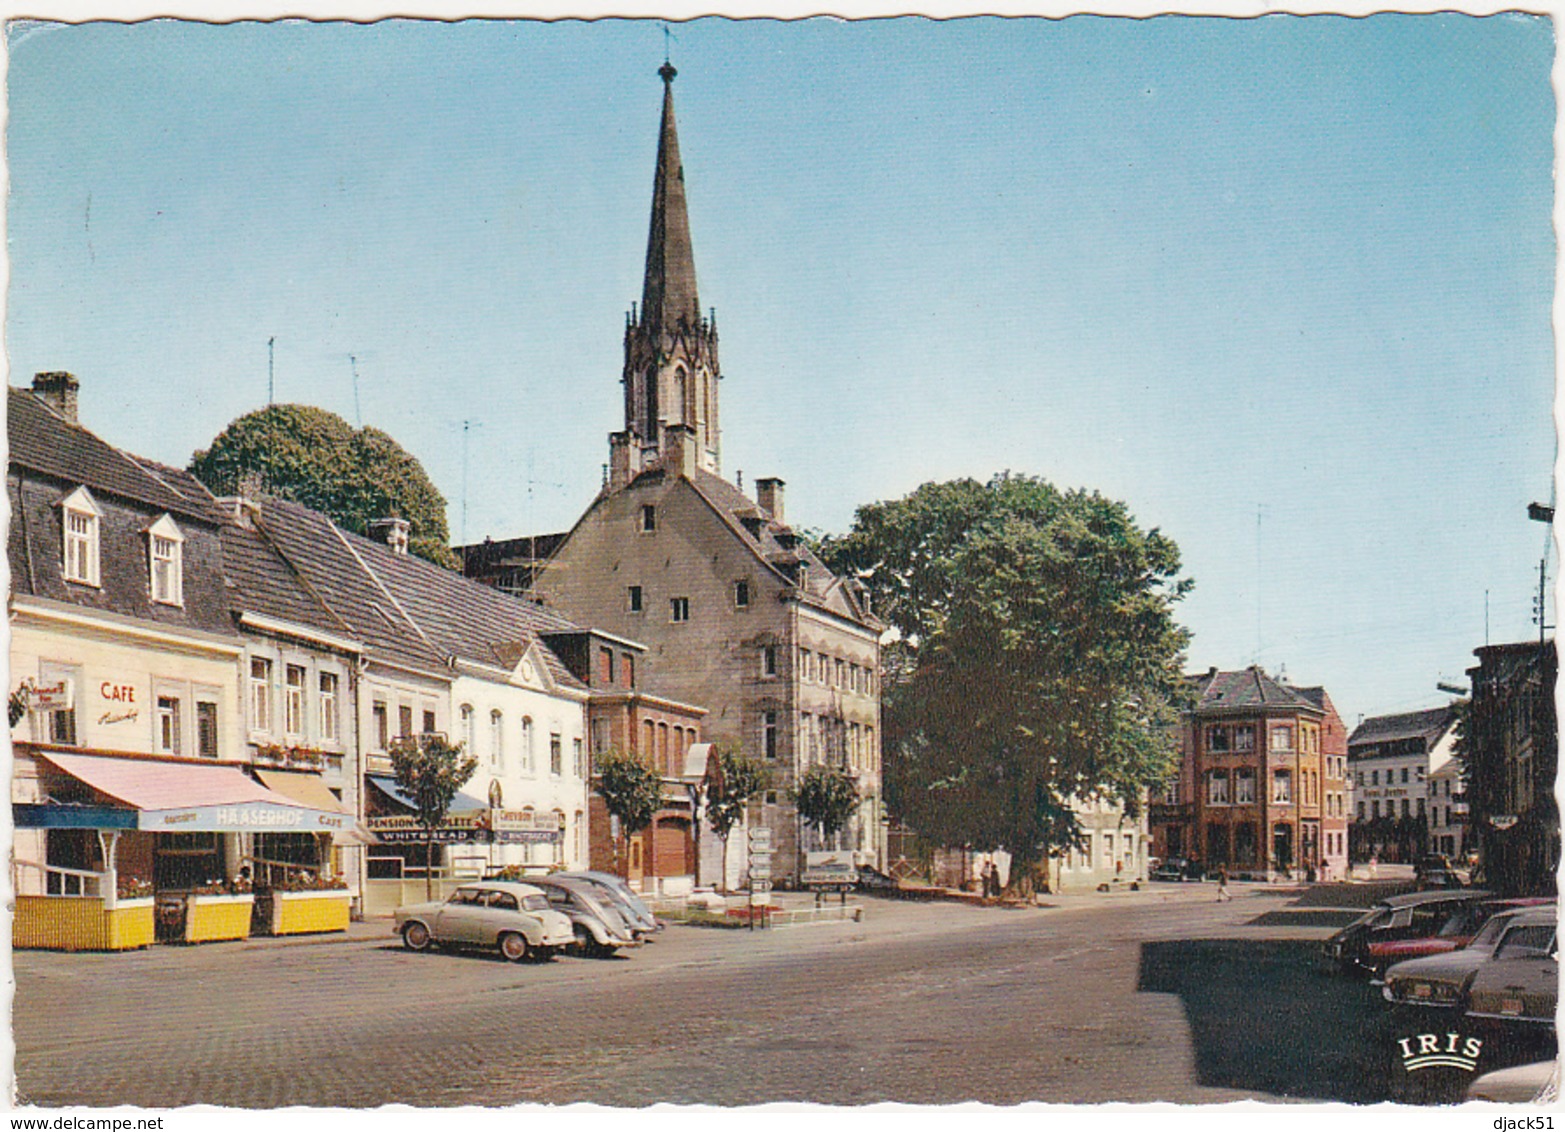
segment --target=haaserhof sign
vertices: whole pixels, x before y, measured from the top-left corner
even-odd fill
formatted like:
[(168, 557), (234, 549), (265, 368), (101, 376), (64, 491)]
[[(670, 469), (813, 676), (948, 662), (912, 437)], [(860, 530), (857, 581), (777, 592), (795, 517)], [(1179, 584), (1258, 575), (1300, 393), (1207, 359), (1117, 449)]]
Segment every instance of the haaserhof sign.
[(141, 811), (138, 816), (138, 829), (159, 832), (275, 832), (334, 833), (348, 830), (351, 817), (343, 813), (257, 802)]

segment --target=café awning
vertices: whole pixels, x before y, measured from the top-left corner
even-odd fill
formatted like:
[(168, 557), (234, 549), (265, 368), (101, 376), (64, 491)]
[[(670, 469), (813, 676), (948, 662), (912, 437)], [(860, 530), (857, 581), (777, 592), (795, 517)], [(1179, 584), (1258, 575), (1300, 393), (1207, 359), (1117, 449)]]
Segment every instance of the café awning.
[[(368, 775), (368, 780), (379, 791), (398, 806), (410, 813), (416, 814), (418, 808), (414, 799), (403, 791), (392, 777), (380, 775)], [(489, 807), (488, 801), (460, 791), (455, 796), (447, 810), (449, 815), (468, 814), (488, 811)]]
[(376, 843), (378, 839), (358, 823), (342, 802), (329, 788), (318, 773), (257, 768), (254, 773), (261, 784), (275, 793), (285, 796), (302, 806), (319, 811), (338, 811), (348, 819), (348, 825), (344, 830), (335, 832), (337, 843), (363, 845)]
[(300, 804), (295, 799), (266, 788), (234, 766), (210, 765), (180, 760), (144, 759), (50, 751), (38, 751), (39, 757), (92, 790), (136, 812), (135, 829), (158, 832), (292, 832), (339, 833), (352, 828), (353, 818), (339, 809)]

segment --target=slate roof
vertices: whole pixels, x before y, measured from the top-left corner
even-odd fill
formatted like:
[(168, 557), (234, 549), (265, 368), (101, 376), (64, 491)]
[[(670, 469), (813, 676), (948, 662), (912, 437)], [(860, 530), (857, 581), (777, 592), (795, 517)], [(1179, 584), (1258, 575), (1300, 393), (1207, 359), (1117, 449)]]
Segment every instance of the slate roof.
[(306, 582), (259, 531), (231, 522), (222, 531), (223, 562), (231, 606), (236, 613), (246, 612), (283, 620), (342, 636), (352, 636), (352, 628), (313, 595)]
[(1443, 733), (1455, 720), (1455, 709), (1449, 705), (1421, 711), (1366, 718), (1349, 736), (1349, 746), (1375, 742), (1382, 742), (1413, 738), (1430, 738)]
[(863, 610), (861, 604), (842, 579), (833, 573), (786, 524), (780, 523), (735, 485), (704, 469), (697, 469), (690, 482), (737, 536), (765, 561), (790, 581), (788, 565), (799, 562), (807, 567), (806, 585), (798, 592), (806, 601), (874, 629), (883, 628), (883, 624)]
[(66, 420), (27, 389), (8, 388), (7, 423), (10, 465), (19, 466), (71, 485), (84, 484), (95, 494), (110, 494), (153, 510), (215, 522), (211, 493), (184, 472), (176, 475), (182, 486), (149, 469), (172, 471), (149, 461), (145, 463), (113, 447), (80, 424)]
[[(218, 535), (221, 513), (207, 489), (187, 474), (122, 452), (79, 424), (65, 419), (28, 390), (8, 389), (7, 430), (9, 443), (7, 552), (13, 592), (178, 628), (232, 635), (233, 628), (223, 581), (222, 552)], [(63, 577), (61, 500), (79, 486), (85, 486), (99, 507), (99, 586), (67, 583)], [(185, 537), (182, 552), (182, 605), (174, 606), (151, 601), (146, 528), (164, 513), (171, 515)]]
[(1292, 688), (1267, 675), (1258, 665), (1241, 670), (1226, 672), (1210, 671), (1191, 678), (1197, 690), (1197, 712), (1236, 708), (1280, 706), (1320, 709), (1322, 705), (1304, 693), (1310, 690)]
[(541, 631), (577, 628), (574, 624), (527, 601), (494, 590), (417, 557), (395, 553), (383, 544), (339, 529), (327, 516), (295, 503), (270, 498), (262, 501), (255, 525), (352, 635), (389, 660), (435, 671), (446, 671), (448, 656), (489, 666), (511, 667), (520, 649), (537, 643), (551, 679), (559, 685), (584, 691), (585, 687), (538, 637)]

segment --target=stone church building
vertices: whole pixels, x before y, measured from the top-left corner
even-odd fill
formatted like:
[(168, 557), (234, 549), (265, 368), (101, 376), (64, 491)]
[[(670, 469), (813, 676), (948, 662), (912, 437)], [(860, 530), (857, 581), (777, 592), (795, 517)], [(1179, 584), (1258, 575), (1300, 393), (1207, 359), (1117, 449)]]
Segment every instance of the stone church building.
[[(706, 707), (704, 739), (736, 741), (770, 772), (768, 787), (751, 810), (750, 823), (770, 827), (776, 852), (771, 868), (778, 883), (796, 880), (808, 848), (853, 849), (862, 863), (885, 867), (885, 835), (881, 815), (880, 638), (884, 630), (858, 583), (832, 575), (787, 522), (783, 479), (759, 478), (753, 499), (721, 475), (718, 338), (714, 320), (701, 314), (672, 92), (675, 69), (665, 63), (662, 114), (642, 300), (630, 313), (624, 336), (624, 425), (610, 436), (609, 476), (601, 492), (569, 533), (520, 542), (549, 549), (527, 562), (528, 593), (540, 603), (647, 647), (648, 686), (660, 695)], [(844, 767), (857, 778), (861, 808), (835, 845), (822, 846), (800, 826), (788, 789), (814, 763)], [(470, 574), (495, 583), (518, 578), (483, 578), (503, 561), (499, 556), (464, 552)]]

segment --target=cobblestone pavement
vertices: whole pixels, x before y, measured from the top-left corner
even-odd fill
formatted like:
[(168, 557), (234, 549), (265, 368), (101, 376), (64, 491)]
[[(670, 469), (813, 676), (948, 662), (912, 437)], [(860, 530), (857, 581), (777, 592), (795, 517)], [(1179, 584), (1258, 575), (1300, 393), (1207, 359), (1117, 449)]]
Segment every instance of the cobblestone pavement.
[(1291, 894), (1236, 886), (1240, 898), (1218, 905), (1207, 885), (1157, 886), (1144, 893), (1057, 900), (1048, 908), (986, 908), (867, 899), (865, 920), (760, 932), (672, 926), (650, 945), (613, 961), (563, 957), (546, 964), (508, 964), (485, 954), (405, 953), (388, 934), (313, 944), (218, 944), (117, 955), (16, 953), (14, 1019), (18, 1096), (28, 1104), (169, 1107), (198, 1103), (252, 1107), (501, 1104), (548, 1102), (750, 1104), (791, 1099), (839, 1104), (1055, 1101), (1221, 1102), (1250, 1096), (1384, 1100), (1377, 1047), (1363, 1033), (1380, 1006), (1370, 988), (1322, 973), (1311, 944), (1330, 928), (1285, 922)]

